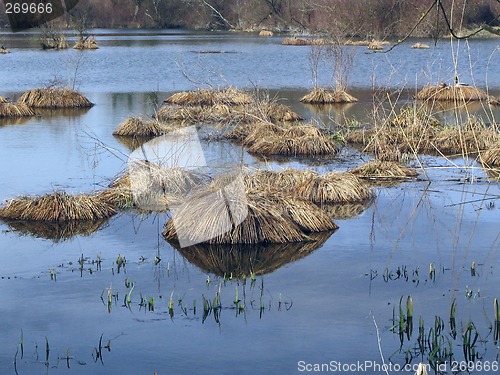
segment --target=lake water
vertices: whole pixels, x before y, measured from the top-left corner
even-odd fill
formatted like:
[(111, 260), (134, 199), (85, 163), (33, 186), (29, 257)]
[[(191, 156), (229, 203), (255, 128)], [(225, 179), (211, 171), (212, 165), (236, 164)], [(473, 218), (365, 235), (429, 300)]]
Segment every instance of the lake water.
[[(94, 233), (57, 241), (30, 235), (0, 222), (0, 374), (129, 374), (298, 374), (322, 365), (324, 370), (349, 370), (341, 365), (363, 365), (352, 372), (373, 374), (386, 373), (379, 366), (391, 363), (390, 373), (415, 373), (403, 368), (408, 358), (412, 365), (428, 361), (429, 349), (421, 356), (418, 349), (419, 317), (423, 320), (427, 337), (438, 316), (444, 321), (439, 348), (451, 350), (457, 363), (448, 362), (441, 369), (450, 373), (453, 365), (464, 365), (463, 336), (469, 322), (473, 322), (478, 336), (474, 347), (479, 356), (470, 369), (473, 374), (483, 373), (486, 366), (498, 365), (500, 350), (494, 339), (493, 299), (499, 298), (500, 196), (498, 181), (490, 181), (473, 159), (446, 159), (430, 156), (421, 158), (431, 183), (424, 179), (388, 187), (374, 187), (376, 197), (373, 203), (357, 216), (335, 220), (340, 228), (318, 248), (300, 247), (261, 250), (249, 255), (261, 267), (254, 280), (231, 278), (230, 272), (238, 266), (229, 262), (217, 269), (208, 265), (204, 256), (176, 250), (160, 237), (168, 214), (148, 215), (130, 212), (113, 217)], [(207, 85), (232, 85), (242, 88), (268, 90), (307, 119), (314, 118), (332, 127), (348, 118), (369, 123), (373, 100), (372, 88), (404, 89), (400, 102), (404, 102), (426, 83), (454, 82), (451, 42), (442, 41), (428, 50), (411, 50), (412, 40), (385, 54), (366, 53), (368, 49), (358, 46), (349, 86), (359, 102), (346, 108), (331, 107), (318, 111), (297, 101), (312, 86), (308, 59), (310, 47), (281, 46), (282, 37), (262, 38), (247, 34), (94, 30), (101, 48), (96, 51), (41, 51), (33, 34), (0, 33), (0, 39), (13, 53), (0, 56), (0, 95), (16, 99), (26, 89), (44, 86), (55, 81), (73, 84), (97, 105), (85, 111), (49, 112), (31, 119), (0, 121), (0, 198), (4, 200), (27, 194), (42, 194), (60, 189), (75, 193), (99, 190), (125, 169), (130, 149), (111, 134), (118, 124), (130, 115), (151, 114), (158, 103), (173, 92)], [(499, 40), (492, 39), (454, 45), (460, 79), (500, 94)], [(246, 154), (245, 161), (251, 167), (310, 167), (322, 171), (344, 171), (370, 158), (348, 147), (336, 159), (263, 161)], [(413, 297), (414, 321), (413, 334), (400, 340), (397, 327), (401, 297), (404, 311), (407, 296)], [(242, 150), (229, 142), (201, 142), (210, 164)], [(498, 124), (499, 109), (477, 105), (468, 110)], [(220, 289), (221, 310), (204, 317), (203, 298), (212, 301)], [(457, 305), (455, 339), (449, 323), (449, 310), (454, 299)], [(118, 273), (116, 261), (119, 254), (127, 257), (126, 267)], [(329, 76), (325, 66), (321, 69), (322, 83), (327, 85)], [(240, 311), (235, 306), (236, 290), (245, 308)], [(134, 283), (129, 309), (123, 304)], [(154, 298), (154, 312), (147, 308), (149, 299)], [(107, 303), (108, 289), (113, 297), (110, 309)], [(174, 302), (173, 317), (169, 312), (170, 298)], [(472, 261), (477, 265), (474, 276), (471, 272)], [(439, 116), (451, 118), (446, 110)], [(431, 263), (436, 271), (430, 275)]]

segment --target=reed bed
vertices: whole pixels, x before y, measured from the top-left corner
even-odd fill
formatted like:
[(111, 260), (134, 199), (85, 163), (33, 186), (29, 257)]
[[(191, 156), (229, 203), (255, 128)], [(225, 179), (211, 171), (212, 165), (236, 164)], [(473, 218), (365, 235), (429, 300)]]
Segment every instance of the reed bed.
[(19, 104), (25, 104), (33, 108), (48, 108), (52, 109), (65, 108), (89, 108), (94, 105), (84, 96), (78, 92), (67, 88), (41, 88), (39, 89), (32, 89), (22, 94), (18, 101)]
[(119, 136), (130, 137), (156, 137), (164, 134), (168, 132), (169, 128), (156, 119), (149, 119), (143, 117), (133, 116), (123, 121), (113, 133), (113, 135)]
[(238, 279), (244, 279), (248, 278), (252, 275), (256, 276), (268, 274), (288, 264), (305, 257), (321, 247), (332, 235), (333, 231), (309, 234), (310, 241), (304, 242), (277, 244), (245, 244), (247, 245), (235, 244), (229, 245), (211, 244), (195, 245), (182, 248), (175, 243), (171, 243), (180, 253), (184, 258), (205, 272), (217, 275), (221, 277), (226, 277), (231, 276)]
[(30, 221), (24, 221), (3, 219), (10, 229), (22, 235), (27, 235), (39, 238), (48, 239), (57, 243), (58, 242), (66, 240), (78, 235), (85, 236), (90, 236), (104, 226), (107, 220), (84, 221), (80, 220), (76, 221), (56, 222)]
[(9, 201), (4, 206), (0, 207), (0, 217), (15, 220), (20, 220), (52, 222), (83, 221), (93, 221), (105, 219), (117, 214), (113, 207), (105, 202), (97, 195), (87, 195), (83, 194), (75, 195), (69, 195), (63, 192), (56, 192), (42, 196), (23, 196)]
[(384, 48), (384, 46), (382, 42), (378, 41), (373, 41), (369, 43), (367, 47), (368, 47), (368, 49), (377, 51), (378, 50), (383, 50)]
[(251, 105), (239, 106), (232, 106), (224, 104), (218, 104), (211, 106), (192, 106), (166, 105), (160, 108), (154, 116), (158, 120), (166, 122), (176, 121), (182, 124), (196, 124), (233, 125), (254, 122), (260, 120), (275, 122), (291, 122), (303, 120), (302, 118), (288, 107), (280, 104), (269, 102), (260, 102)]
[(8, 103), (7, 99), (1, 96), (0, 97), (0, 104)]
[(192, 91), (188, 91), (176, 93), (164, 100), (164, 103), (185, 106), (212, 106), (218, 104), (222, 104), (232, 106), (240, 106), (253, 103), (253, 100), (251, 96), (245, 92), (232, 87), (231, 87), (218, 90), (214, 89), (211, 90), (199, 89)]
[(282, 45), (297, 46), (319, 45), (324, 45), (328, 44), (328, 42), (321, 38), (313, 39), (307, 39), (292, 37), (290, 38), (285, 38), (282, 43)]
[(42, 49), (46, 50), (49, 49), (53, 49), (60, 50), (67, 49), (69, 46), (64, 35), (60, 34), (56, 35), (53, 35), (42, 38), (40, 42)]
[(300, 170), (288, 168), (281, 171), (259, 171), (251, 175), (246, 176), (245, 183), (248, 189), (255, 189), (283, 195), (290, 195), (306, 199), (312, 202), (320, 204), (328, 203), (333, 204), (338, 204), (362, 202), (371, 199), (372, 194), (369, 188), (365, 185), (354, 174), (345, 172), (341, 173), (334, 172), (322, 175), (310, 170)]
[[(191, 243), (229, 244), (285, 243), (294, 242), (309, 241), (311, 232), (335, 230), (337, 227), (321, 209), (311, 202), (295, 197), (273, 195), (255, 190), (247, 191), (246, 200), (239, 200), (232, 196), (228, 196), (220, 189), (216, 194), (203, 192), (192, 197), (184, 203), (167, 223), (163, 235), (168, 241), (178, 241), (179, 237)], [(221, 227), (229, 230), (221, 234)], [(235, 218), (241, 218), (241, 222), (237, 224)]]
[(492, 96), (491, 95), (488, 99), (488, 104), (492, 105), (493, 106), (500, 106), (500, 98)]
[(324, 135), (319, 129), (312, 125), (299, 125), (287, 128), (275, 125), (269, 126), (261, 126), (250, 132), (243, 142), (249, 152), (265, 155), (305, 156), (313, 156), (335, 154), (338, 150), (336, 144)]
[(418, 174), (415, 170), (405, 166), (397, 162), (387, 161), (375, 160), (350, 170), (351, 173), (361, 178), (389, 180), (395, 180), (412, 178), (416, 178)]
[(19, 103), (10, 103), (6, 102), (0, 102), (0, 118), (8, 118), (23, 117), (34, 116), (35, 114), (32, 109), (25, 104)]
[(462, 102), (482, 100), (487, 100), (488, 96), (486, 92), (474, 86), (460, 85), (449, 86), (443, 83), (436, 86), (427, 86), (418, 92), (416, 98), (419, 100), (446, 101)]
[(357, 102), (357, 98), (354, 97), (342, 89), (336, 89), (332, 91), (317, 87), (310, 92), (301, 98), (300, 101), (307, 104), (320, 104), (343, 103), (350, 103)]
[(92, 50), (99, 49), (99, 47), (95, 38), (96, 37), (88, 37), (86, 38), (80, 38), (77, 42), (73, 47), (73, 49), (82, 50)]

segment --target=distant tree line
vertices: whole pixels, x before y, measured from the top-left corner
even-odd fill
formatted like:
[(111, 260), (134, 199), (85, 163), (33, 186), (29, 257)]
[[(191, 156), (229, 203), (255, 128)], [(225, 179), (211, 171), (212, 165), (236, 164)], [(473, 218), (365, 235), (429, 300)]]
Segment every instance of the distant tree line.
[[(226, 0), (80, 0), (78, 4), (62, 22), (68, 27), (72, 27), (76, 24), (81, 27), (118, 28), (124, 27), (141, 28), (161, 28), (216, 29), (260, 29), (264, 28), (287, 31), (335, 32), (339, 35), (367, 38), (379, 38), (404, 35), (410, 31), (424, 13), (435, 0), (416, 1), (412, 0)], [(485, 24), (499, 26), (500, 0), (440, 0), (455, 30), (462, 28), (470, 29)], [(443, 14), (434, 10), (415, 30), (414, 36), (439, 36), (447, 34), (448, 29)], [(0, 25), (7, 25), (8, 21), (0, 1)]]

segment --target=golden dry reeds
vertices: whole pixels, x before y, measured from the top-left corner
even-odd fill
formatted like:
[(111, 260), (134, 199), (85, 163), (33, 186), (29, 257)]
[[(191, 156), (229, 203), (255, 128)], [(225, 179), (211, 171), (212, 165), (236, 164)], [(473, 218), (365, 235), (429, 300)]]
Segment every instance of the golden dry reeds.
[(270, 273), (285, 265), (300, 259), (310, 254), (321, 247), (332, 235), (333, 231), (309, 234), (310, 240), (306, 242), (275, 244), (245, 244), (247, 245), (235, 244), (229, 245), (211, 244), (195, 245), (183, 248), (174, 242), (172, 244), (185, 259), (205, 272), (211, 273), (223, 277), (231, 277), (241, 279), (249, 278), (252, 275), (262, 275)]
[(271, 37), (275, 34), (271, 31), (269, 30), (262, 30), (259, 32), (259, 36), (262, 37)]
[(254, 128), (243, 141), (243, 145), (246, 146), (249, 152), (264, 155), (306, 156), (313, 156), (334, 154), (338, 151), (336, 144), (322, 133), (319, 129), (312, 125), (299, 125), (291, 127), (283, 127), (272, 124), (263, 124)]
[(428, 45), (424, 43), (418, 42), (414, 44), (411, 47), (411, 48), (416, 49), (428, 49), (430, 48), (429, 45)]
[(8, 103), (7, 99), (1, 96), (0, 97), (0, 104)]
[(41, 39), (41, 45), (42, 49), (46, 50), (49, 49), (54, 49), (58, 50), (67, 49), (69, 45), (68, 44), (64, 35), (60, 34), (52, 34)]
[(67, 88), (40, 88), (29, 90), (22, 94), (17, 103), (25, 104), (33, 108), (48, 108), (52, 109), (65, 108), (89, 108), (94, 105), (84, 96), (78, 92)]
[(305, 46), (313, 44), (312, 41), (313, 40), (299, 38), (293, 37), (292, 38), (288, 37), (283, 40), (282, 45), (302, 46)]
[(162, 135), (169, 131), (168, 127), (155, 119), (144, 118), (144, 117), (133, 116), (123, 121), (113, 133), (113, 135), (119, 136), (134, 137), (154, 137)]
[(77, 42), (73, 47), (73, 49), (84, 50), (92, 50), (99, 49), (99, 47), (95, 38), (96, 37), (91, 36), (91, 37), (84, 38), (80, 38)]
[[(232, 196), (226, 196), (224, 191), (219, 190), (216, 197), (211, 193), (204, 192), (196, 194), (184, 202), (167, 223), (163, 235), (168, 241), (176, 241), (182, 239), (190, 243), (229, 244), (284, 243), (307, 241), (311, 240), (308, 233), (338, 229), (326, 214), (312, 202), (295, 197), (274, 195), (254, 190), (247, 192), (245, 201), (239, 200)], [(241, 217), (243, 221), (236, 223), (234, 217)], [(221, 233), (221, 226), (229, 229)]]
[(0, 217), (13, 220), (30, 221), (61, 222), (80, 220), (83, 221), (90, 221), (101, 220), (113, 216), (116, 212), (113, 207), (105, 202), (96, 195), (88, 195), (84, 194), (74, 195), (70, 195), (63, 192), (56, 192), (42, 196), (24, 196), (8, 201), (4, 206), (0, 207)]
[(495, 96), (490, 96), (488, 99), (488, 104), (495, 106), (499, 106), (500, 104), (500, 98), (494, 97)]
[(300, 101), (307, 104), (320, 104), (343, 103), (350, 103), (357, 102), (357, 98), (354, 97), (342, 89), (329, 90), (322, 88), (316, 87), (310, 92), (301, 98)]
[(165, 103), (186, 106), (186, 105), (193, 106), (212, 106), (218, 104), (222, 104), (232, 106), (240, 106), (250, 104), (254, 101), (251, 96), (245, 92), (232, 87), (217, 90), (215, 89), (209, 90), (203, 89), (199, 89), (192, 91), (188, 91), (176, 93), (164, 100)]
[(351, 173), (345, 172), (339, 173), (333, 172), (322, 175), (310, 170), (301, 170), (288, 168), (281, 171), (259, 171), (251, 175), (245, 176), (245, 184), (249, 190), (254, 189), (285, 195), (290, 195), (306, 199), (315, 203), (321, 204), (325, 203), (338, 204), (362, 202), (370, 199), (372, 196), (371, 190), (359, 180), (356, 176)]
[(145, 161), (136, 161), (129, 165), (128, 173), (124, 174), (111, 183), (108, 189), (104, 190), (99, 193), (100, 198), (115, 208), (130, 208), (134, 207), (152, 211), (163, 212), (169, 209), (170, 205), (179, 203), (193, 190), (203, 184), (207, 178), (199, 174), (178, 167), (172, 168), (166, 168), (154, 163), (150, 163)]
[(376, 180), (380, 179), (385, 180), (395, 180), (412, 178), (416, 178), (418, 174), (415, 170), (405, 166), (397, 162), (390, 161), (374, 160), (350, 170), (350, 172), (361, 178)]
[(0, 118), (8, 118), (19, 117), (34, 116), (35, 114), (30, 107), (24, 104), (20, 103), (10, 103), (4, 102), (0, 104)]
[(498, 141), (481, 154), (481, 161), (483, 165), (490, 168), (493, 167), (500, 167), (500, 141)]
[(437, 86), (431, 86), (429, 85), (420, 90), (417, 94), (416, 98), (419, 100), (442, 101), (452, 101), (460, 103), (471, 101), (482, 100), (488, 99), (488, 96), (486, 92), (476, 87), (467, 85), (460, 85), (449, 86), (445, 84), (441, 84)]
[(63, 241), (71, 238), (77, 235), (88, 236), (100, 229), (108, 220), (83, 221), (81, 220), (76, 221), (56, 222), (32, 221), (23, 221), (3, 219), (4, 222), (14, 231), (23, 235), (29, 235), (38, 238), (48, 239), (57, 242)]
[(9, 54), (10, 52), (8, 49), (2, 46), (0, 49), (0, 54)]
[(383, 43), (379, 41), (372, 41), (367, 45), (368, 49), (373, 50), (383, 50)]

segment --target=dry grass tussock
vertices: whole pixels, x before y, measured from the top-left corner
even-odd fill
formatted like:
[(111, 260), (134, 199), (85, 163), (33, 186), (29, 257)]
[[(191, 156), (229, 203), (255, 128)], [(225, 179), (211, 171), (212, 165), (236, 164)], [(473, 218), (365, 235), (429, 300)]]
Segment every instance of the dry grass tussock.
[(500, 167), (500, 141), (499, 141), (494, 144), (487, 150), (481, 154), (481, 161), (484, 166), (489, 167)]
[(414, 178), (418, 176), (418, 174), (415, 170), (405, 166), (397, 162), (387, 161), (375, 160), (350, 170), (350, 172), (361, 178), (391, 180)]
[[(172, 241), (182, 238), (192, 243), (227, 244), (287, 243), (292, 242), (310, 241), (309, 233), (313, 232), (330, 231), (338, 228), (321, 209), (311, 202), (303, 199), (287, 196), (271, 195), (266, 192), (252, 190), (247, 192), (245, 201), (240, 201), (230, 194), (226, 194), (226, 189), (218, 191), (216, 198), (210, 191), (205, 191), (190, 197), (166, 224), (163, 234), (167, 240)], [(237, 225), (234, 218), (242, 217), (243, 221)], [(221, 227), (230, 229), (221, 234)]]
[(0, 97), (0, 104), (8, 103), (7, 99), (1, 96)]
[(0, 47), (0, 54), (8, 54), (11, 52), (6, 48), (2, 47), (1, 49)]
[(84, 96), (78, 92), (67, 88), (41, 88), (39, 89), (32, 89), (22, 94), (18, 101), (18, 103), (27, 105), (33, 108), (48, 108), (52, 109), (65, 108), (89, 108), (94, 105)]
[(261, 124), (261, 126), (254, 128), (243, 141), (249, 152), (264, 155), (306, 156), (313, 156), (334, 154), (338, 151), (335, 143), (327, 137), (317, 128), (313, 125), (299, 125), (291, 127), (283, 127), (273, 124), (267, 125)]
[(32, 109), (25, 104), (19, 103), (9, 103), (5, 102), (0, 102), (0, 118), (10, 118), (17, 117), (34, 116), (35, 114)]
[(350, 103), (357, 102), (357, 98), (354, 97), (342, 89), (328, 90), (321, 88), (316, 87), (310, 92), (306, 95), (301, 98), (300, 101), (307, 104), (318, 104), (341, 103)]
[(123, 121), (113, 133), (113, 135), (128, 137), (154, 137), (162, 135), (168, 133), (172, 128), (166, 125), (155, 119), (151, 119), (142, 117), (134, 116), (127, 119)]
[(452, 101), (460, 103), (479, 100), (487, 100), (488, 96), (486, 92), (474, 86), (460, 85), (449, 86), (443, 83), (437, 86), (427, 86), (417, 93), (416, 99), (420, 100), (441, 101)]
[(282, 45), (297, 46), (319, 45), (324, 45), (328, 43), (328, 42), (321, 38), (313, 39), (307, 39), (292, 37), (290, 38), (285, 38), (282, 43)]
[(128, 172), (118, 178), (110, 184), (109, 188), (99, 193), (100, 198), (115, 208), (130, 208), (135, 207), (150, 211), (163, 212), (169, 209), (170, 205), (182, 202), (189, 193), (195, 189), (201, 186), (207, 181), (207, 177), (181, 168), (165, 168), (154, 163), (142, 162), (138, 161), (129, 166)]
[(207, 90), (205, 89), (199, 89), (192, 91), (188, 91), (176, 93), (164, 100), (165, 103), (170, 104), (174, 104), (184, 106), (211, 106), (221, 104), (232, 106), (240, 106), (253, 103), (253, 100), (251, 96), (245, 92), (229, 86), (228, 88)]
[(24, 196), (9, 201), (4, 206), (0, 207), (0, 217), (15, 220), (39, 221), (50, 222), (85, 221), (92, 221), (101, 220), (112, 216), (117, 213), (112, 206), (105, 202), (97, 195), (87, 195), (83, 194), (75, 195), (69, 195), (63, 192), (57, 192), (41, 196)]
[(90, 36), (92, 37), (83, 38), (79, 39), (75, 45), (74, 44), (73, 49), (84, 50), (92, 50), (99, 49), (99, 47), (95, 38), (96, 37)]
[(263, 275), (274, 271), (289, 263), (296, 261), (310, 254), (321, 247), (328, 239), (332, 235), (332, 231), (317, 233), (312, 233), (308, 235), (310, 240), (306, 242), (271, 244), (249, 244), (243, 245), (239, 244), (225, 245), (216, 244), (216, 245), (205, 244), (201, 245), (195, 245), (183, 248), (174, 243), (172, 243), (184, 258), (204, 271), (223, 277), (231, 275), (233, 278), (242, 279), (249, 278), (252, 274), (257, 275)]
[(306, 199), (319, 204), (327, 203), (334, 204), (354, 203), (369, 200), (372, 196), (370, 189), (359, 179), (351, 173), (346, 172), (340, 173), (334, 172), (321, 175), (314, 171), (308, 170), (289, 169), (279, 171), (259, 171), (251, 175), (245, 176), (245, 184), (249, 190), (256, 189), (282, 195), (290, 195)]

